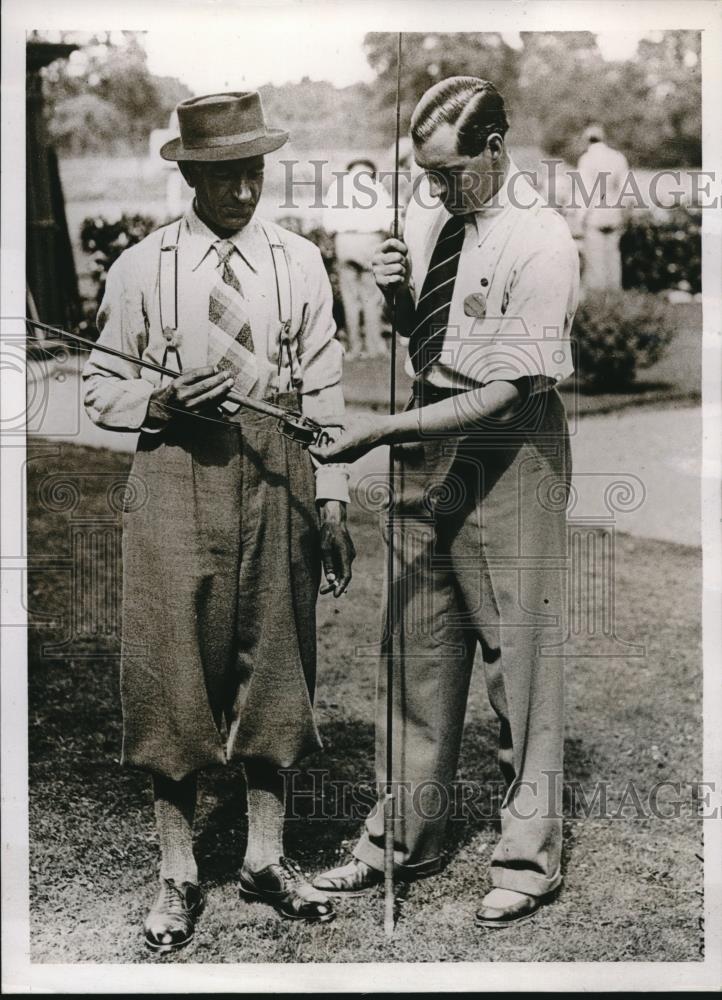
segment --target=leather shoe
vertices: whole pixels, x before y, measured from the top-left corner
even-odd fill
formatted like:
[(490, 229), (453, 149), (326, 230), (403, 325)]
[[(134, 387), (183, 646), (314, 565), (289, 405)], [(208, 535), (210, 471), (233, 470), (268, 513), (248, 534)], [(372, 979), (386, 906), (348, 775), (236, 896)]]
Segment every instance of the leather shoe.
[(268, 903), (285, 919), (324, 923), (333, 920), (336, 914), (327, 898), (314, 889), (304, 876), (298, 863), (289, 858), (281, 857), (277, 863), (271, 864), (254, 873), (244, 865), (240, 873), (239, 891), (246, 899), (259, 900)]
[(483, 898), (481, 907), (476, 914), (476, 925), (488, 928), (499, 928), (522, 922), (532, 917), (545, 903), (550, 901), (552, 894), (538, 897), (510, 890), (502, 890), (509, 895), (509, 902), (501, 904), (487, 902), (500, 890), (494, 889)]
[(161, 953), (174, 951), (189, 943), (194, 934), (196, 921), (203, 909), (205, 900), (202, 891), (198, 885), (186, 881), (179, 885), (172, 879), (162, 879), (159, 894), (145, 921), (144, 928), (146, 945), (152, 950)]
[(318, 875), (313, 880), (313, 886), (318, 889), (330, 895), (353, 897), (362, 895), (383, 881), (383, 872), (374, 869), (359, 859), (354, 857), (346, 864)]

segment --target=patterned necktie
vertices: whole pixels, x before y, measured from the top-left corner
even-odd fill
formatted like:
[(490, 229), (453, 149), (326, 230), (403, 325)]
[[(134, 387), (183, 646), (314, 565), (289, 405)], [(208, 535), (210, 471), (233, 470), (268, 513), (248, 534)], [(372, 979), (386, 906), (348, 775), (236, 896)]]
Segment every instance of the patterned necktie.
[(440, 233), (433, 251), (414, 316), (414, 325), (409, 342), (409, 353), (415, 372), (419, 374), (436, 361), (441, 353), (446, 332), (454, 286), (465, 233), (465, 217), (456, 215), (447, 220)]
[(229, 259), (236, 248), (231, 240), (219, 240), (212, 245), (218, 256), (218, 267), (222, 282), (212, 289), (209, 301), (209, 320), (248, 351), (254, 353), (254, 348), (251, 328), (239, 301), (244, 298), (241, 286), (237, 276), (231, 267)]

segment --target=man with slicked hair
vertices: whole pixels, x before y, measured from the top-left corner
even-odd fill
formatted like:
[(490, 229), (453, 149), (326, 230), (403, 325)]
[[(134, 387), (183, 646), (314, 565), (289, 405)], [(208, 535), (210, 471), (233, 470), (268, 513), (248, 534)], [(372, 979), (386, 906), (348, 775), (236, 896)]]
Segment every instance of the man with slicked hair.
[[(404, 413), (346, 418), (344, 433), (315, 455), (329, 461), (353, 461), (379, 444), (393, 445), (396, 465), (394, 605), (393, 776), (395, 784), (395, 856), (397, 877), (408, 880), (439, 871), (451, 808), (479, 795), (476, 789), (453, 789), (475, 653), (481, 651), (489, 698), (499, 720), (499, 763), (508, 788), (501, 808), (501, 836), (488, 866), (491, 885), (476, 916), (480, 926), (500, 928), (528, 918), (553, 897), (561, 884), (562, 666), (561, 657), (566, 508), (571, 470), (567, 418), (555, 385), (573, 372), (569, 338), (578, 296), (579, 260), (567, 223), (543, 201), (510, 159), (505, 143), (508, 122), (503, 98), (490, 82), (472, 77), (452, 77), (425, 92), (412, 115), (411, 132), (416, 162), (426, 173), (433, 200), (411, 199), (402, 240), (384, 241), (372, 260), (376, 281), (389, 300), (396, 297), (400, 334), (408, 338), (407, 373), (414, 378), (412, 397)], [(356, 894), (382, 881), (384, 836), (382, 810), (376, 806), (348, 864), (318, 877), (313, 883), (325, 892)], [(385, 782), (385, 670), (381, 668), (378, 687), (377, 774), (380, 788)]]

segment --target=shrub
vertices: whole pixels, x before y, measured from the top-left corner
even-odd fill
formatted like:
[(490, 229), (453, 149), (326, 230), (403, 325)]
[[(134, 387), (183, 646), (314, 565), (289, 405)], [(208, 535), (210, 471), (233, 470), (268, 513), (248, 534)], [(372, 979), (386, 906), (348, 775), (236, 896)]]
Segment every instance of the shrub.
[(318, 247), (328, 274), (333, 294), (333, 313), (336, 324), (340, 327), (344, 325), (344, 312), (340, 293), (338, 273), (336, 262), (335, 245), (334, 237), (328, 233), (320, 225), (309, 227), (300, 216), (286, 216), (276, 220), (279, 225), (308, 239)]
[(634, 291), (599, 290), (589, 292), (580, 305), (574, 322), (573, 335), (577, 347), (575, 363), (579, 380), (595, 391), (615, 391), (630, 385), (634, 381), (637, 370), (647, 368), (659, 359), (677, 331), (672, 312), (668, 304), (652, 294)]
[(620, 241), (623, 281), (624, 288), (638, 288), (653, 292), (671, 289), (681, 289), (693, 293), (701, 292), (701, 210), (678, 207), (665, 213), (662, 218), (656, 218), (649, 212), (635, 214), (625, 228)]
[(86, 218), (81, 225), (80, 238), (83, 251), (93, 256), (94, 266), (92, 277), (96, 285), (96, 301), (94, 313), (97, 312), (103, 297), (107, 273), (113, 263), (127, 247), (137, 243), (159, 227), (160, 223), (154, 218), (140, 214), (131, 215), (123, 214), (116, 222), (110, 222), (102, 217), (94, 217)]

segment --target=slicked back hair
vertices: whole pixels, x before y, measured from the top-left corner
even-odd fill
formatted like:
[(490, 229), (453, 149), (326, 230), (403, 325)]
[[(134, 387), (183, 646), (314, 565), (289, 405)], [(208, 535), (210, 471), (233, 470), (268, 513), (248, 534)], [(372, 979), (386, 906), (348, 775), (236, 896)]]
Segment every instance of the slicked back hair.
[(504, 138), (509, 126), (502, 96), (490, 82), (479, 78), (467, 76), (456, 76), (440, 81), (424, 93), (413, 112), (411, 124), (411, 133), (414, 144), (421, 146), (442, 123), (456, 126), (456, 147), (459, 155), (474, 157), (482, 153), (491, 134), (498, 133)]

